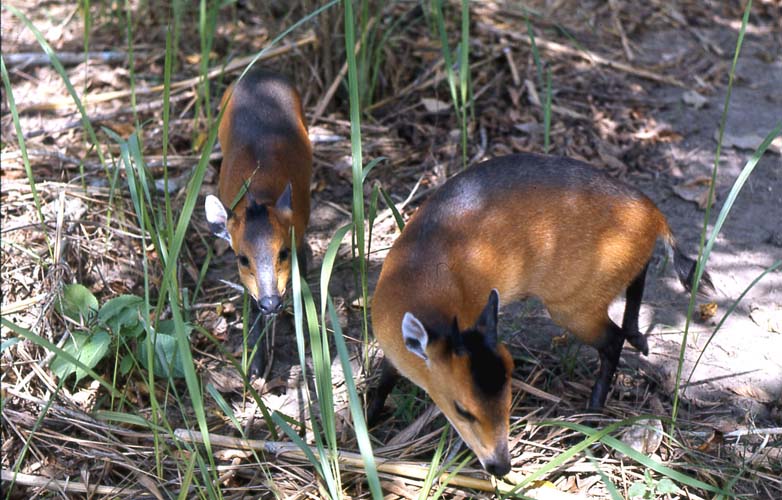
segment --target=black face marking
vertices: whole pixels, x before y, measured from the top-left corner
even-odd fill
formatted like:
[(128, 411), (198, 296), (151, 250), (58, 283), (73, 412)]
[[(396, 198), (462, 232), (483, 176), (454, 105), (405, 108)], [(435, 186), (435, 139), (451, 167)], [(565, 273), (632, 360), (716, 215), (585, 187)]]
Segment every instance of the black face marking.
[(509, 374), (505, 365), (496, 348), (496, 343), (493, 348), (488, 345), (484, 334), (477, 330), (471, 328), (464, 331), (459, 331), (458, 324), (455, 317), (450, 326), (446, 328), (426, 328), (430, 336), (430, 343), (441, 339), (447, 343), (447, 349), (457, 356), (468, 356), (470, 365), (471, 375), (474, 385), (478, 391), (488, 398), (497, 397), (506, 386)]
[(254, 242), (265, 239), (271, 234), (272, 228), (269, 218), (270, 216), (268, 209), (265, 205), (256, 203), (252, 201), (248, 203), (246, 212), (245, 237), (247, 241)]
[(472, 423), (478, 420), (473, 414), (469, 412), (465, 409), (456, 401), (454, 401), (454, 406), (457, 413), (463, 418), (467, 421)]
[(461, 341), (464, 348), (465, 354), (469, 356), (472, 379), (477, 389), (485, 395), (491, 397), (497, 396), (502, 391), (506, 384), (508, 375), (505, 364), (497, 351), (488, 347), (482, 334), (474, 330), (469, 330), (461, 333)]

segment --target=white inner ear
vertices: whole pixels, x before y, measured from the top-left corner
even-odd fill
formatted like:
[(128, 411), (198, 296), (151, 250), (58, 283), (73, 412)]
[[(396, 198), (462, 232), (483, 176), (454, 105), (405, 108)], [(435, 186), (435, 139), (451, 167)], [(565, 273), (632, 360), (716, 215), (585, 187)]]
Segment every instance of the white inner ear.
[(205, 202), (205, 211), (207, 220), (210, 224), (221, 225), (225, 225), (228, 217), (225, 208), (220, 200), (215, 195), (207, 195)]
[(214, 235), (226, 240), (230, 243), (231, 239), (227, 229), (226, 224), (228, 217), (227, 211), (221, 201), (215, 195), (207, 195), (205, 202), (205, 210), (206, 218), (210, 228)]
[(428, 362), (428, 357), (426, 353), (426, 349), (428, 342), (428, 335), (424, 326), (412, 313), (406, 312), (403, 318), (402, 325), (402, 333), (406, 348), (411, 352)]

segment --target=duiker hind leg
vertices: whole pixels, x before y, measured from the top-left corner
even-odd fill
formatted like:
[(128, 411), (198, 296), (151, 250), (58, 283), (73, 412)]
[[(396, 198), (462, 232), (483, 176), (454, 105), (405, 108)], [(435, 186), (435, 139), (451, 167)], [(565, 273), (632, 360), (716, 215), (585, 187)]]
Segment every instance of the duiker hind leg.
[(608, 320), (608, 324), (606, 328), (606, 332), (602, 342), (597, 347), (600, 360), (600, 367), (598, 376), (591, 393), (588, 409), (594, 411), (600, 411), (604, 406), (618, 363), (622, 350), (625, 338), (623, 330), (611, 320)]
[(646, 273), (648, 268), (648, 262), (644, 268), (632, 282), (628, 287), (626, 293), (626, 302), (622, 325), (621, 329), (624, 337), (628, 342), (645, 355), (648, 355), (648, 344), (646, 338), (639, 330), (638, 321), (640, 308), (644, 290)]

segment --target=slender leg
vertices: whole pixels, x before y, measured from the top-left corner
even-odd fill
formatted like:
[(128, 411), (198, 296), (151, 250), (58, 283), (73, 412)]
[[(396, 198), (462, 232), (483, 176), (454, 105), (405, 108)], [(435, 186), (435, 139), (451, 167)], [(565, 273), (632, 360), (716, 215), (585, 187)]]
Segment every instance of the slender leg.
[(622, 329), (612, 321), (609, 321), (606, 331), (605, 340), (602, 345), (598, 347), (598, 351), (600, 360), (600, 368), (599, 373), (591, 394), (588, 409), (594, 411), (600, 411), (604, 406), (619, 360), (625, 338)]
[(626, 303), (622, 326), (623, 337), (633, 346), (645, 355), (648, 355), (648, 344), (646, 338), (640, 333), (638, 323), (639, 313), (644, 290), (645, 280), (648, 266), (648, 262), (647, 264), (638, 276), (631, 283), (627, 289), (626, 294)]
[(309, 246), (306, 242), (302, 242), (300, 248), (297, 248), (296, 253), (298, 260), (300, 272), (302, 278), (306, 278), (309, 258), (307, 254), (311, 251)]
[(248, 336), (247, 343), (248, 355), (252, 354), (253, 349), (256, 351), (250, 363), (248, 376), (250, 380), (254, 379), (263, 375), (265, 366), (266, 356), (265, 342), (260, 341), (266, 336), (262, 334), (264, 330), (268, 330), (267, 326), (268, 322), (273, 321), (272, 317), (267, 317), (262, 315), (255, 301), (251, 299), (251, 312), (250, 316), (252, 323), (251, 329)]
[(379, 382), (377, 387), (368, 398), (369, 402), (369, 407), (367, 413), (367, 419), (370, 428), (374, 426), (378, 421), (386, 400), (399, 378), (399, 373), (387, 359), (382, 360), (382, 370)]

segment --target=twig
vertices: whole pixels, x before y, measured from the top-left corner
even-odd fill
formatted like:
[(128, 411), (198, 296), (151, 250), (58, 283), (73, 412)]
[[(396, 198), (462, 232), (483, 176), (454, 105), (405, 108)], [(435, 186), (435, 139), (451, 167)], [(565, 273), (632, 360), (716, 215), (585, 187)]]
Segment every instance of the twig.
[(16, 484), (40, 488), (44, 488), (51, 491), (63, 492), (84, 493), (112, 496), (130, 496), (135, 497), (140, 495), (143, 491), (128, 488), (96, 485), (94, 486), (79, 482), (68, 480), (59, 480), (41, 476), (21, 473), (15, 473), (12, 470), (2, 469), (1, 474), (2, 481), (7, 482), (15, 481)]
[[(75, 119), (59, 127), (51, 129), (42, 128), (37, 130), (33, 130), (23, 135), (25, 139), (36, 137), (45, 134), (55, 134), (64, 132), (72, 128), (79, 127), (83, 123), (81, 119)], [(125, 107), (121, 109), (107, 113), (88, 115), (87, 118), (91, 123), (104, 122), (115, 118), (120, 115), (127, 114), (134, 112), (133, 107)], [(163, 100), (159, 99), (155, 101), (139, 104), (135, 107), (135, 111), (141, 113), (152, 111), (163, 107)], [(189, 91), (170, 96), (169, 102), (172, 103), (193, 97), (194, 93)]]
[[(241, 69), (254, 59), (256, 55), (251, 55), (236, 59), (224, 66), (219, 66), (210, 70), (205, 76), (199, 76), (172, 83), (170, 87), (171, 91), (194, 86), (204, 79), (210, 80), (218, 76)], [(54, 99), (44, 103), (37, 103), (25, 104), (18, 106), (20, 112), (39, 111), (51, 111), (61, 109), (68, 109), (76, 105), (71, 97)], [(269, 50), (258, 59), (260, 61), (278, 57), (296, 48), (317, 42), (317, 36), (312, 32), (308, 32), (305, 36), (289, 45)], [(123, 90), (91, 95), (83, 95), (83, 101), (85, 105), (98, 103), (131, 96), (131, 90)], [(165, 84), (151, 87), (140, 87), (135, 89), (135, 96), (154, 94), (164, 90)]]
[[(310, 122), (310, 126), (317, 122), (321, 117), (326, 107), (333, 97), (339, 85), (344, 79), (348, 71), (348, 65), (346, 61), (341, 68), (338, 74), (323, 96), (318, 103), (314, 111)], [(377, 15), (369, 21), (362, 37), (356, 42), (354, 51), (357, 56), (366, 37), (367, 33), (369, 33), (377, 19)]]
[(503, 53), (506, 57), (506, 59), (511, 71), (511, 74), (514, 86), (516, 87), (520, 86), (521, 82), (520, 76), (517, 68), (513, 59), (511, 47), (506, 46), (501, 49)]
[[(212, 446), (245, 450), (263, 451), (274, 457), (284, 456), (308, 461), (307, 456), (295, 443), (287, 442), (243, 439), (209, 433), (209, 439)], [(378, 472), (398, 475), (423, 480), (428, 476), (431, 464), (396, 461), (380, 457), (375, 457)], [(512, 485), (499, 481), (495, 484), (491, 481), (460, 474), (449, 477), (449, 472), (444, 472), (439, 477), (439, 481), (446, 482), (450, 486), (456, 486), (491, 492), (508, 492), (514, 489)], [(354, 469), (363, 471), (365, 467), (363, 459), (359, 453), (344, 451), (338, 451), (338, 462), (344, 466)], [(200, 432), (183, 429), (176, 429), (174, 434), (177, 439), (187, 443), (203, 444), (203, 437)], [(576, 498), (560, 496), (564, 493), (553, 488), (559, 498)], [(320, 451), (312, 445), (311, 451), (316, 454)]]
[[(650, 80), (683, 88), (689, 88), (686, 84), (675, 78), (668, 76), (660, 75), (651, 71), (608, 59), (592, 51), (584, 50), (577, 50), (562, 44), (547, 40), (537, 36), (535, 39), (536, 46), (558, 54), (579, 58), (594, 64), (604, 66)], [(478, 22), (477, 26), (481, 29), (491, 32), (505, 35), (515, 40), (526, 44), (530, 43), (529, 38), (513, 31), (501, 29), (486, 23)]]
[(632, 61), (634, 58), (630, 45), (620, 19), (619, 16), (619, 9), (617, 5), (617, 0), (609, 0), (608, 4), (612, 12), (612, 16), (617, 30), (619, 34), (624, 51), (628, 61)]
[[(555, 105), (551, 104), (551, 111), (559, 115), (565, 116), (576, 119), (585, 120), (590, 120), (587, 116), (560, 105)], [(527, 89), (530, 104), (531, 104), (539, 108), (543, 107), (538, 93), (533, 82), (529, 79), (525, 79), (525, 85)]]
[[(71, 65), (80, 64), (86, 61), (94, 63), (104, 63), (108, 64), (124, 62), (128, 56), (127, 52), (109, 51), (91, 51), (86, 53), (80, 52), (61, 52), (56, 54), (57, 59), (64, 65)], [(3, 56), (8, 66), (25, 66), (50, 64), (51, 60), (48, 54), (36, 52), (21, 52), (23, 53), (5, 54)], [(136, 53), (135, 57), (147, 57), (148, 53)]]
[(561, 402), (563, 400), (561, 398), (539, 389), (533, 386), (522, 381), (513, 378), (511, 384), (514, 389), (519, 389), (540, 399), (546, 400), (556, 404)]

